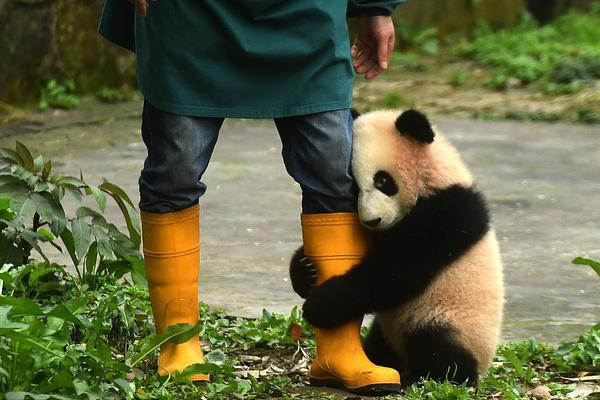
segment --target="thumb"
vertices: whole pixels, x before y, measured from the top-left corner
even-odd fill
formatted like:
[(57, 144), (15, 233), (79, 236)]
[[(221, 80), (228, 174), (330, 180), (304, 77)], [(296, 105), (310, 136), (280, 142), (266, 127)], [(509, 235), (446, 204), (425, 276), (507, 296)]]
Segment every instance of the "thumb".
[(377, 42), (377, 59), (378, 65), (383, 69), (388, 69), (388, 64), (390, 44), (390, 37), (381, 37)]

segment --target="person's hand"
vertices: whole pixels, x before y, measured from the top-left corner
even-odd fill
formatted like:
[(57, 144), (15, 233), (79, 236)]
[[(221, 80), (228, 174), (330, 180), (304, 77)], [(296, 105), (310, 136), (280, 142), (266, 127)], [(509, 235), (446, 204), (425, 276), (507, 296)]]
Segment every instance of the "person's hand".
[(146, 16), (148, 7), (148, 1), (146, 0), (127, 0), (131, 3), (136, 6), (140, 15), (142, 16)]
[(395, 43), (395, 34), (393, 22), (391, 16), (361, 16), (358, 20), (358, 31), (351, 50), (354, 68), (357, 74), (364, 75), (368, 79), (375, 77), (384, 70), (388, 68), (389, 62)]

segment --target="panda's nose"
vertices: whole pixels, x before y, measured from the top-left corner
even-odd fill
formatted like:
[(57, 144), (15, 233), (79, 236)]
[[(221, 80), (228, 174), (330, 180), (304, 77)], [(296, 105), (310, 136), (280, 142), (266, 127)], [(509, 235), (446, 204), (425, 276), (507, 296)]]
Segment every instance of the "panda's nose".
[(380, 223), (382, 219), (379, 216), (379, 218), (368, 221), (365, 221), (364, 224), (370, 227), (375, 227), (380, 224)]

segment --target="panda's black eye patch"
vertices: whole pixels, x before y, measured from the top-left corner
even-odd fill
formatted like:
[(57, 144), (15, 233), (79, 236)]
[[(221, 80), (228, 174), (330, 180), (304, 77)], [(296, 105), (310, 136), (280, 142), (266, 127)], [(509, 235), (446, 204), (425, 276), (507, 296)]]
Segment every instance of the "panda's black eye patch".
[(377, 189), (388, 196), (392, 196), (398, 193), (398, 187), (393, 177), (388, 173), (384, 171), (378, 171), (374, 177), (374, 184)]

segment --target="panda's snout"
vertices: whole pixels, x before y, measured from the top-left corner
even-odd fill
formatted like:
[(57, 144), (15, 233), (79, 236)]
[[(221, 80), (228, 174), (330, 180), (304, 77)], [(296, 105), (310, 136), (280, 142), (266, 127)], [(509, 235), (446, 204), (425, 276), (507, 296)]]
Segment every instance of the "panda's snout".
[(382, 220), (382, 218), (381, 217), (371, 220), (362, 222), (368, 226), (372, 228), (373, 228), (380, 224)]

